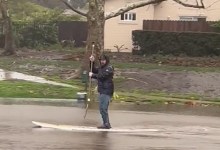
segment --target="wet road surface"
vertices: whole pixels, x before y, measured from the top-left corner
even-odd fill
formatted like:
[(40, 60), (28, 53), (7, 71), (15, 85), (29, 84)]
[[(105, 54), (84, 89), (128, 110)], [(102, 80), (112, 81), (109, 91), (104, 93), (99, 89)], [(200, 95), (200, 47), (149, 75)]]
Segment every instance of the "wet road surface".
[(51, 123), (74, 125), (80, 125), (97, 126), (100, 120), (98, 111), (94, 110), (90, 110), (85, 120), (83, 119), (84, 113), (84, 109), (73, 107), (36, 106), (30, 105), (0, 105), (0, 149), (3, 150), (79, 150), (220, 150), (220, 117), (181, 115), (151, 112), (120, 111), (112, 110), (110, 112), (111, 123), (113, 127), (129, 127), (158, 129), (159, 131), (154, 132), (136, 133), (128, 133), (92, 132), (74, 132), (37, 128), (33, 128), (32, 120)]

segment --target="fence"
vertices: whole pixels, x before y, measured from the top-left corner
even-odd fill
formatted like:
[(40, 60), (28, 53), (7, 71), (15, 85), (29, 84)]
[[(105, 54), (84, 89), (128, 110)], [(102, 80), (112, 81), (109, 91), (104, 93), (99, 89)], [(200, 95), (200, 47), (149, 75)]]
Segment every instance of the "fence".
[(81, 21), (63, 21), (65, 22), (60, 22), (58, 25), (58, 37), (59, 41), (74, 41), (75, 46), (78, 47), (85, 46), (85, 43), (87, 39), (88, 29), (87, 22)]
[(189, 32), (187, 31), (196, 32), (214, 32), (214, 30), (211, 26), (211, 24), (213, 24), (216, 22), (208, 22), (204, 20), (192, 21), (181, 21), (163, 20), (144, 20), (143, 23), (143, 30), (154, 31), (160, 31), (177, 32)]
[[(17, 24), (13, 24), (14, 35), (18, 36), (17, 35), (17, 33), (22, 30), (22, 33), (19, 33), (26, 38), (22, 40), (28, 40), (30, 45), (30, 43), (31, 41), (35, 42), (39, 42), (39, 39), (44, 41), (46, 39), (46, 41), (48, 41), (46, 38), (47, 38), (49, 33), (47, 34), (46, 30), (47, 28), (54, 28), (50, 30), (47, 31), (49, 32), (53, 32), (55, 35), (52, 36), (52, 39), (54, 39), (58, 38), (59, 42), (66, 41), (67, 43), (71, 41), (72, 43), (74, 40), (74, 46), (78, 47), (85, 46), (85, 41), (87, 40), (87, 36), (88, 30), (87, 23), (82, 21), (63, 21), (56, 24), (54, 24), (53, 27), (51, 27), (51, 24), (40, 24), (42, 25), (36, 24), (32, 24), (28, 25), (23, 24), (21, 25)], [(0, 48), (3, 48), (4, 46), (5, 41), (4, 37), (2, 24), (0, 24)], [(31, 28), (31, 33), (30, 31), (29, 33), (27, 28)], [(41, 32), (42, 34), (39, 34), (38, 30), (39, 31), (44, 31), (46, 32)], [(23, 33), (23, 32), (27, 30), (27, 32)], [(27, 29), (23, 31), (22, 29)], [(27, 34), (28, 34), (28, 36), (24, 35)], [(45, 38), (42, 38), (42, 36), (45, 37)], [(51, 41), (51, 37), (49, 40), (50, 41)], [(46, 35), (42, 35), (43, 33)]]

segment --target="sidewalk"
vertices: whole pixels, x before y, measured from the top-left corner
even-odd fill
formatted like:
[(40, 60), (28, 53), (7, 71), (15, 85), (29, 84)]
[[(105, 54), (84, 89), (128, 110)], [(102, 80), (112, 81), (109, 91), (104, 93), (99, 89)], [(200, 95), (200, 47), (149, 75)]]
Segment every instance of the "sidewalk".
[(77, 105), (82, 104), (77, 101), (77, 99), (58, 99), (42, 98), (4, 98), (0, 97), (0, 104), (13, 105), (13, 104), (28, 105), (26, 104), (33, 105), (44, 105), (61, 106), (79, 106)]
[(68, 87), (78, 89), (78, 87), (76, 86), (71, 85), (67, 84), (61, 83), (56, 82), (47, 80), (41, 77), (34, 76), (21, 73), (18, 72), (6, 71), (2, 69), (0, 69), (0, 81), (3, 80), (12, 80), (10, 79), (23, 80), (32, 82), (41, 83), (55, 85), (66, 87)]

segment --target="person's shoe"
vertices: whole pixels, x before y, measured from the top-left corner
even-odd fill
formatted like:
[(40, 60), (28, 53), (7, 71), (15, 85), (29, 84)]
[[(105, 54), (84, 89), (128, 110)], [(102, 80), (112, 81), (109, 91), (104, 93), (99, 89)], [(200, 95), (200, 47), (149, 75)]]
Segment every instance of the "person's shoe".
[(102, 125), (97, 127), (99, 129), (110, 129), (112, 127), (109, 125)]
[(108, 123), (105, 124), (106, 129), (110, 129), (111, 127), (112, 126)]

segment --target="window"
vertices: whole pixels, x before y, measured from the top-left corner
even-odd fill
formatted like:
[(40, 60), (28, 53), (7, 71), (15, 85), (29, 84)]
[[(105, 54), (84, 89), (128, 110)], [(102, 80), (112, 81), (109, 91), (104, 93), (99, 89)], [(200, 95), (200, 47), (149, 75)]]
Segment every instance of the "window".
[(121, 15), (121, 20), (124, 21), (135, 21), (136, 19), (136, 13), (124, 13), (122, 14)]
[(204, 19), (207, 17), (203, 16), (181, 16), (179, 17), (181, 21), (199, 21), (197, 20), (201, 18), (202, 20), (202, 18)]

